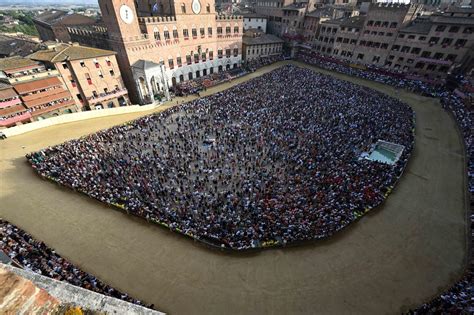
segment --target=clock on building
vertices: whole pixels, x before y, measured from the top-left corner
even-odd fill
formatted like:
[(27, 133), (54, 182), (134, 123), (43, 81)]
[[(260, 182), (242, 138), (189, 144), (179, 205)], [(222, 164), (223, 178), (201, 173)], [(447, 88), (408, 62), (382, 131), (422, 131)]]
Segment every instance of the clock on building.
[(192, 10), (195, 14), (199, 14), (201, 10), (201, 5), (199, 1), (200, 0), (193, 0), (192, 5)]
[(128, 24), (130, 24), (132, 23), (134, 18), (132, 9), (126, 5), (122, 5), (120, 8), (120, 16), (123, 21)]

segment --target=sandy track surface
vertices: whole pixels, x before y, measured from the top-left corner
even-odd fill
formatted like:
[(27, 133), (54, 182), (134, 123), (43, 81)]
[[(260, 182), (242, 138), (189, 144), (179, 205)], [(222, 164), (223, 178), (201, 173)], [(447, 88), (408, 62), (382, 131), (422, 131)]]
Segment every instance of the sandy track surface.
[[(451, 284), (463, 270), (466, 258), (466, 198), (463, 148), (454, 121), (435, 100), (397, 91), (386, 86), (337, 74), (332, 75), (374, 88), (401, 98), (412, 106), (417, 116), (415, 149), (404, 176), (385, 204), (331, 239), (295, 248), (278, 249), (244, 254), (228, 254), (209, 249), (175, 233), (111, 209), (98, 202), (46, 181), (40, 180), (26, 162), (24, 154), (142, 116), (143, 112), (77, 122), (46, 128), (0, 141), (0, 216), (24, 229), (82, 268), (113, 286), (149, 303), (154, 303), (157, 309), (174, 314), (394, 314), (425, 301)], [(209, 94), (274, 69), (279, 63), (229, 83), (213, 88), (202, 94)]]

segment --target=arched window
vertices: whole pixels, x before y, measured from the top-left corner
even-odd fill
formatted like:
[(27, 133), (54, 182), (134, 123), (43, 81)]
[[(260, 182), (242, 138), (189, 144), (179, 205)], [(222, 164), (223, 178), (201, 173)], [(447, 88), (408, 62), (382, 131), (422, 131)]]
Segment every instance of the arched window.
[(238, 26), (234, 26), (234, 32), (235, 34), (239, 33), (239, 27)]
[(182, 14), (186, 14), (186, 7), (184, 3), (182, 3), (181, 6), (181, 12)]
[(160, 39), (161, 41), (159, 30), (156, 28), (154, 28), (154, 36), (155, 40), (159, 41)]
[(170, 35), (168, 30), (165, 26), (164, 31), (164, 36), (165, 40), (170, 40)]

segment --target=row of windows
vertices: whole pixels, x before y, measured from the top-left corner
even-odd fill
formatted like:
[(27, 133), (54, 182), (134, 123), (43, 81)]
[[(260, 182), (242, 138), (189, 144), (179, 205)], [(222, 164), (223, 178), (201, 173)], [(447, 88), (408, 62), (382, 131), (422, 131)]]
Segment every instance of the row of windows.
[(299, 11), (301, 12), (296, 11), (292, 11), (284, 10), (283, 13), (284, 16), (302, 16), (306, 13), (303, 11)]
[[(161, 33), (156, 28), (154, 31), (154, 39), (158, 41), (162, 40), (161, 39)], [(170, 40), (170, 34), (168, 30), (163, 31), (164, 40)], [(198, 32), (196, 28), (192, 28), (192, 37), (195, 38), (198, 36)], [(189, 34), (188, 29), (183, 29), (183, 37), (185, 38), (189, 38)], [(173, 30), (172, 35), (173, 35), (173, 39), (178, 39), (179, 37), (178, 32), (177, 30)], [(212, 37), (213, 31), (212, 27), (208, 27), (207, 30), (207, 35)], [(199, 31), (200, 36), (205, 36), (205, 28), (200, 28)], [(222, 27), (217, 27), (217, 33), (218, 35), (222, 35), (223, 31)], [(229, 26), (225, 28), (225, 33), (227, 34), (231, 34), (231, 27)], [(233, 29), (234, 34), (238, 34), (239, 32), (239, 27), (235, 26)]]
[(333, 28), (324, 26), (321, 28), (321, 32), (328, 32), (328, 33), (330, 32), (335, 33), (337, 32), (337, 28)]
[[(195, 73), (191, 72), (189, 72), (187, 76), (188, 78), (188, 80), (193, 80), (192, 79), (201, 77), (201, 71), (199, 70), (198, 69)], [(224, 69), (222, 65), (219, 65), (217, 68), (217, 72), (221, 72), (225, 70)], [(202, 76), (204, 76), (208, 75), (208, 69), (203, 69), (202, 72)], [(214, 72), (214, 67), (210, 67), (209, 70), (209, 74), (213, 74)], [(185, 81), (184, 80), (184, 75), (180, 75), (179, 78), (179, 82)], [(230, 70), (231, 69), (231, 65), (229, 64), (226, 65), (226, 70)], [(234, 69), (238, 67), (238, 64), (234, 62), (233, 67)], [(175, 79), (175, 77), (174, 76), (173, 79), (173, 83)]]
[[(357, 43), (356, 39), (345, 38), (341, 37), (337, 37), (336, 40), (337, 43), (340, 43), (364, 46), (369, 47), (384, 49), (388, 49), (389, 43), (383, 43), (370, 41), (362, 40)], [(393, 45), (391, 49), (395, 51), (400, 51), (406, 53), (419, 54), (421, 49), (416, 47), (411, 48), (410, 46)], [(467, 39), (459, 39), (454, 42), (453, 38), (446, 38), (441, 41), (441, 45), (448, 46), (452, 44), (453, 42), (456, 47), (464, 47), (467, 43)], [(319, 39), (320, 42), (329, 43), (331, 44), (334, 43), (334, 38), (320, 36)], [(432, 42), (437, 43), (439, 39)]]
[[(346, 27), (342, 27), (340, 29), (341, 31), (354, 32), (354, 33), (359, 32), (359, 28), (357, 28), (347, 27), (347, 30)], [(332, 31), (335, 32), (337, 31)]]
[[(435, 32), (443, 32), (447, 30), (448, 30), (449, 33), (458, 33), (461, 29), (461, 27), (459, 26), (450, 26), (449, 28), (445, 25), (439, 25), (435, 28)], [(467, 34), (472, 34), (474, 30), (474, 27), (465, 27), (462, 32), (462, 33)]]
[[(435, 71), (446, 73), (449, 69), (449, 66), (444, 65), (426, 64), (422, 62), (419, 62), (415, 65), (414, 69), (420, 70)], [(388, 61), (384, 64), (395, 69), (400, 69), (402, 68), (400, 64), (394, 64), (390, 61)], [(407, 66), (403, 66), (403, 70), (407, 70), (410, 68)], [(413, 61), (409, 62), (413, 64)]]
[[(457, 58), (457, 54), (446, 54), (439, 52), (431, 53), (433, 52), (424, 51), (422, 55), (420, 56), (423, 58), (429, 58), (439, 60), (453, 61)], [(394, 60), (395, 56), (394, 55), (390, 55), (387, 60)], [(399, 56), (401, 57), (398, 57), (397, 61), (404, 61), (405, 57)], [(408, 61), (413, 60), (411, 59), (407, 59), (407, 63), (412, 63)]]
[[(296, 27), (301, 28), (301, 22), (297, 22), (296, 20), (294, 21), (293, 22), (293, 27)], [(290, 23), (290, 20), (286, 19), (287, 20), (283, 19), (283, 23), (288, 24)]]
[[(209, 51), (208, 53), (204, 52), (200, 54), (195, 52), (193, 56), (189, 55), (186, 55), (186, 64), (190, 66), (193, 62), (195, 63), (204, 62), (208, 59), (213, 61), (214, 57), (213, 51)], [(238, 56), (239, 52), (238, 48), (234, 48), (233, 51), (230, 49), (226, 49), (225, 51), (225, 56), (226, 58), (230, 58), (233, 52), (233, 56), (236, 57)], [(170, 69), (174, 69), (175, 65), (174, 61), (175, 61), (173, 58), (169, 58), (171, 59), (168, 59), (168, 65)], [(183, 66), (182, 65), (182, 58), (177, 56), (176, 60), (176, 65), (179, 67)], [(218, 58), (223, 58), (224, 56), (223, 52), (224, 52), (222, 49), (218, 49)]]
[[(96, 68), (100, 68), (100, 64), (98, 60), (93, 58), (92, 63)], [(112, 64), (108, 57), (107, 59), (106, 57), (105, 61), (107, 66), (111, 66)], [(85, 61), (81, 60), (80, 62), (80, 66), (82, 67), (86, 67), (86, 65)], [(68, 69), (68, 67), (67, 63), (62, 63), (63, 69)]]
[[(332, 49), (319, 46), (315, 48), (319, 51), (324, 52), (328, 54), (332, 54), (336, 56), (340, 55), (341, 57), (352, 58), (354, 52), (342, 50), (339, 55), (339, 49), (330, 50)], [(426, 70), (431, 71), (436, 71), (445, 72), (449, 70), (449, 66), (445, 65), (440, 65), (439, 67), (435, 64), (429, 64), (426, 66)], [(392, 66), (395, 57), (394, 55), (390, 55), (384, 65)], [(415, 65), (415, 69), (424, 70), (426, 64), (423, 62), (419, 62)], [(450, 61), (454, 61), (457, 56), (452, 54), (448, 54), (445, 60)], [(376, 63), (380, 62), (381, 56), (373, 56), (371, 62)], [(363, 53), (358, 53), (356, 60), (363, 61), (365, 56)], [(413, 64), (415, 60), (407, 58), (406, 64)], [(397, 62), (404, 62), (406, 58), (402, 57), (397, 58)], [(435, 56), (440, 58), (444, 55), (441, 53), (436, 53)], [(394, 68), (399, 68), (402, 66), (399, 64), (395, 64)], [(407, 70), (409, 66), (405, 66), (403, 70)]]
[[(454, 40), (454, 39), (449, 37), (441, 39), (440, 37), (431, 37), (429, 40), (429, 44), (433, 45), (438, 44), (440, 44), (444, 46), (448, 46), (452, 44)], [(467, 43), (467, 39), (459, 39), (453, 44), (457, 47), (463, 47)]]
[(369, 20), (366, 25), (369, 26), (378, 27), (395, 28), (399, 25), (398, 24), (397, 22), (381, 21), (377, 21)]
[(279, 47), (274, 47), (264, 48), (258, 49), (260, 48), (254, 49), (256, 48), (251, 49), (247, 49), (247, 54), (256, 54), (258, 55), (260, 53), (264, 54), (275, 53), (281, 52), (282, 49), (280, 45)]
[[(103, 91), (106, 95), (107, 94), (110, 92), (112, 92), (119, 90), (119, 85), (115, 85), (115, 90), (113, 91), (109, 91), (109, 89), (108, 88), (104, 88)], [(81, 94), (76, 94), (76, 96), (80, 102), (84, 102), (84, 100)], [(95, 97), (99, 97), (101, 95), (99, 95), (96, 90), (92, 91), (92, 95)]]
[[(91, 77), (89, 73), (85, 73), (84, 75), (89, 85), (92, 85), (92, 81)], [(77, 85), (76, 81), (74, 79), (70, 78), (70, 82), (73, 87), (76, 87)], [(115, 73), (113, 69), (109, 69), (109, 75), (112, 77), (116, 76), (115, 75)], [(104, 78), (104, 76), (103, 72), (99, 70), (98, 73), (98, 77), (102, 79)]]
[(388, 43), (384, 43), (368, 41), (360, 41), (359, 44), (359, 46), (362, 46), (375, 48), (384, 49), (388, 49)]
[(390, 32), (384, 33), (386, 32), (381, 32), (365, 30), (364, 33), (364, 35), (372, 35), (383, 36), (392, 37), (393, 35), (394, 34)]

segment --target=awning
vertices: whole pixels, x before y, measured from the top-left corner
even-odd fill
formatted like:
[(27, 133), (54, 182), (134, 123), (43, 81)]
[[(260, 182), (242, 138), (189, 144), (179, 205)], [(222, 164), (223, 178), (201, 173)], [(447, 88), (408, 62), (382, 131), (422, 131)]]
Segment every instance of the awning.
[(69, 91), (61, 89), (55, 89), (51, 92), (56, 92), (54, 93), (47, 93), (51, 91), (48, 91), (44, 93), (40, 93), (34, 94), (38, 96), (37, 97), (29, 101), (24, 101), (24, 105), (28, 108), (52, 102), (52, 101), (59, 100), (67, 98), (71, 98)]
[(7, 99), (12, 98), (18, 95), (17, 94), (13, 89), (14, 88), (9, 88), (1, 90), (0, 91), (0, 101)]
[(62, 85), (62, 83), (59, 79), (58, 77), (52, 77), (50, 78), (42, 79), (30, 82), (14, 85), (14, 89), (20, 94), (23, 94), (43, 89), (54, 86), (61, 85)]

